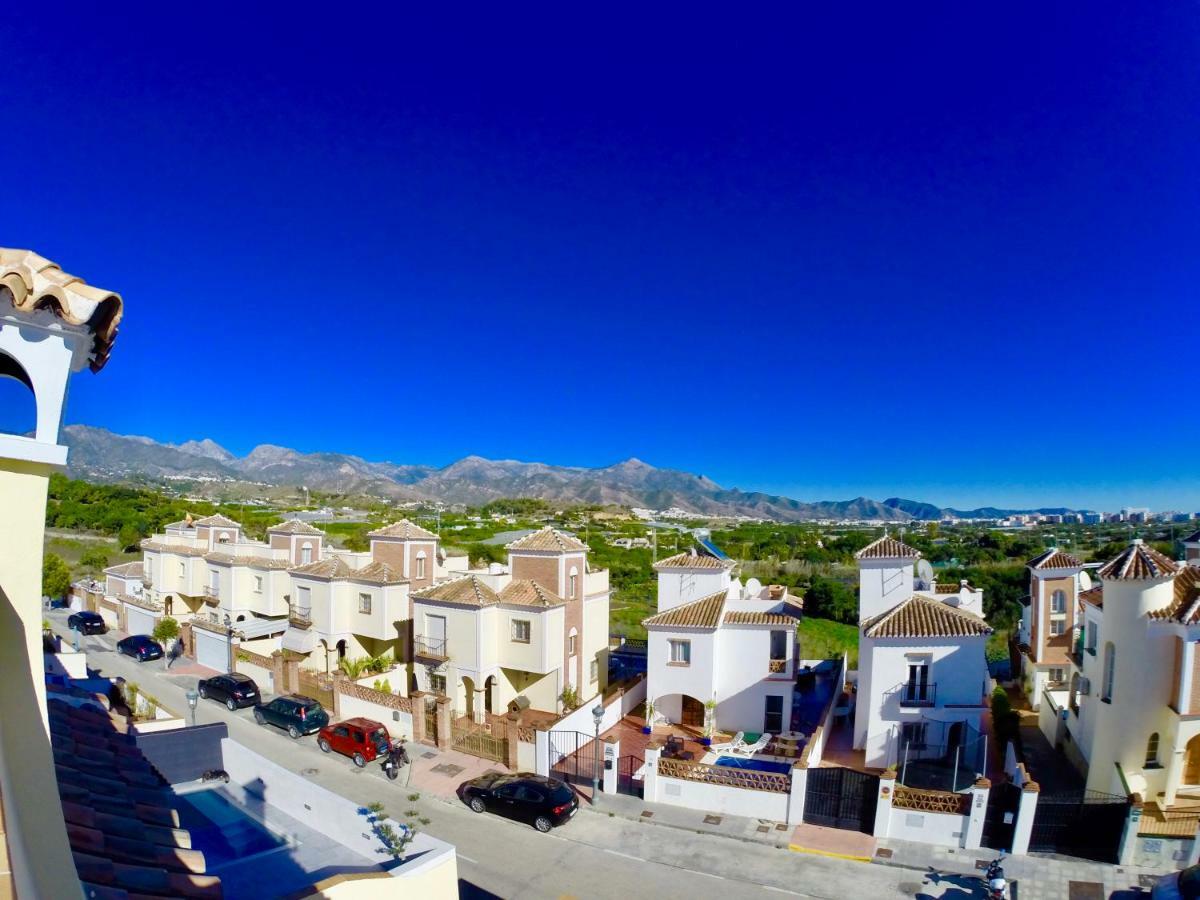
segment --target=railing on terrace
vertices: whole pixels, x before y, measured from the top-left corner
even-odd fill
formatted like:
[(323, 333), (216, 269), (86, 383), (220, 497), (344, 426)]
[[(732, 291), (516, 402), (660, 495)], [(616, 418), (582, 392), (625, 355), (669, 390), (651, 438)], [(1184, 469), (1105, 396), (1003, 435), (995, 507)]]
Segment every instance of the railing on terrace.
[(897, 784), (894, 790), (892, 804), (894, 808), (926, 812), (966, 815), (970, 812), (971, 795), (934, 790), (913, 788)]
[(900, 705), (904, 707), (931, 707), (936, 705), (936, 682), (921, 683), (917, 682), (910, 682), (903, 685), (900, 692)]
[(727, 766), (713, 765), (660, 757), (658, 763), (658, 775), (709, 784), (778, 793), (788, 793), (790, 789), (790, 776), (782, 773), (766, 772)]
[(778, 674), (786, 672), (787, 663), (787, 659), (771, 659), (769, 662), (769, 672), (772, 674)]
[(446, 638), (433, 639), (422, 636), (415, 636), (413, 642), (415, 656), (428, 659), (445, 660), (449, 659), (447, 651), (447, 642)]
[(312, 626), (312, 619), (311, 608), (306, 608), (292, 607), (289, 612), (289, 623), (297, 628), (306, 629)]

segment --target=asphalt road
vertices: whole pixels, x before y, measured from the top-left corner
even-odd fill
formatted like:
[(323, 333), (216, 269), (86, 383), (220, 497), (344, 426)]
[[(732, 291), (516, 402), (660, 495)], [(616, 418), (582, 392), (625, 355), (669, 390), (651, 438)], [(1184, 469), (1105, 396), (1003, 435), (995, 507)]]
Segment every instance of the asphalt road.
[[(312, 736), (295, 742), (279, 729), (256, 726), (250, 709), (232, 713), (213, 701), (199, 702), (197, 723), (226, 722), (233, 739), (324, 787), (363, 804), (378, 800), (397, 818), (414, 807), (431, 823), (415, 826), (457, 847), (462, 898), (549, 898), (579, 897), (736, 898), (781, 894), (825, 900), (905, 898), (972, 897), (974, 886), (941, 879), (927, 880), (914, 871), (814, 856), (723, 837), (640, 823), (586, 808), (569, 824), (545, 836), (526, 825), (487, 814), (477, 815), (460, 804), (425, 795), (413, 803), (403, 778), (389, 783), (374, 764), (360, 771), (347, 758), (320, 753)], [(195, 686), (196, 676), (169, 674), (161, 660), (143, 664), (116, 653), (111, 636), (92, 636), (81, 639), (90, 665), (103, 676), (130, 679), (172, 709), (187, 713), (185, 691)], [(69, 636), (62, 610), (47, 615), (56, 631)]]

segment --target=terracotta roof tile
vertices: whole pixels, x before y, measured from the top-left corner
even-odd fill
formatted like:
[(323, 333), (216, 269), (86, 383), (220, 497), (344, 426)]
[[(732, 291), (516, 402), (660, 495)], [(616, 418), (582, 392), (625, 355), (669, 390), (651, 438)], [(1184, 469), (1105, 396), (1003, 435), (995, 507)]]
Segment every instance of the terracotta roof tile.
[(540, 607), (548, 607), (565, 605), (567, 601), (559, 597), (539, 584), (531, 580), (524, 579), (513, 581), (502, 589), (499, 594), (500, 603)]
[(143, 576), (143, 561), (134, 561), (126, 563), (112, 566), (104, 569), (104, 573), (110, 575), (127, 578), (139, 578)]
[(310, 576), (332, 579), (344, 579), (354, 574), (354, 570), (339, 556), (333, 556), (313, 562), (294, 567), (289, 570), (295, 575)]
[(1099, 569), (1098, 575), (1105, 580), (1145, 580), (1171, 577), (1177, 570), (1177, 564), (1161, 553), (1146, 545), (1139, 539), (1135, 539), (1122, 553)]
[(324, 535), (324, 532), (298, 519), (294, 518), (272, 526), (267, 529), (268, 533), (284, 534)]
[(123, 302), (119, 294), (88, 285), (83, 280), (65, 273), (58, 265), (28, 250), (0, 248), (0, 298), (12, 303), (15, 312), (31, 315), (41, 310), (48, 310), (69, 325), (86, 327), (92, 334), (91, 370), (98, 371), (104, 366), (111, 352), (123, 311)]
[(1079, 600), (1081, 604), (1086, 602), (1098, 608), (1103, 608), (1103, 585), (1097, 585), (1079, 593)]
[(241, 556), (223, 552), (215, 551), (204, 555), (206, 561), (210, 562), (265, 569), (286, 569), (290, 567), (289, 560), (249, 555)]
[(141, 549), (162, 552), (168, 552), (180, 555), (202, 557), (209, 552), (207, 547), (194, 547), (156, 541), (152, 539), (143, 539), (139, 545)]
[(915, 559), (921, 556), (921, 552), (905, 544), (901, 541), (889, 535), (885, 535), (863, 548), (855, 554), (855, 559)]
[(239, 528), (241, 527), (239, 523), (221, 514), (215, 514), (210, 516), (204, 517), (195, 521), (195, 526), (218, 527), (228, 527)]
[(1077, 558), (1055, 547), (1047, 550), (1027, 563), (1028, 567), (1036, 570), (1047, 569), (1057, 569), (1082, 568), (1082, 563)]
[(395, 522), (369, 532), (367, 537), (383, 537), (398, 538), (404, 540), (438, 540), (438, 536), (407, 519), (402, 519)]
[(478, 606), (492, 605), (499, 602), (499, 595), (475, 575), (465, 575), (412, 593), (412, 600), (426, 600)]
[(348, 578), (349, 580), (369, 582), (383, 585), (408, 583), (408, 579), (404, 578), (399, 572), (384, 562), (374, 561), (360, 569), (354, 570)]
[(643, 625), (650, 627), (680, 627), (714, 629), (719, 626), (726, 599), (726, 592), (722, 591), (659, 613), (643, 620)]
[(724, 560), (708, 555), (700, 555), (689, 552), (683, 552), (661, 560), (652, 567), (656, 570), (673, 569), (703, 569), (718, 570), (732, 568), (735, 563), (731, 560)]
[(557, 530), (550, 526), (546, 526), (506, 545), (506, 549), (522, 551), (577, 552), (589, 550), (588, 546), (572, 536)]
[(981, 618), (971, 613), (950, 606), (940, 601), (918, 595), (914, 595), (893, 608), (862, 623), (863, 633), (868, 637), (876, 638), (943, 637), (979, 636), (992, 633), (992, 628)]
[(1190, 625), (1200, 623), (1200, 567), (1185, 566), (1180, 569), (1173, 583), (1174, 597), (1172, 604), (1165, 609), (1151, 612), (1149, 617), (1159, 620), (1170, 620)]
[(783, 625), (794, 628), (797, 622), (797, 618), (787, 614), (747, 611), (727, 611), (723, 620), (723, 624), (730, 625)]

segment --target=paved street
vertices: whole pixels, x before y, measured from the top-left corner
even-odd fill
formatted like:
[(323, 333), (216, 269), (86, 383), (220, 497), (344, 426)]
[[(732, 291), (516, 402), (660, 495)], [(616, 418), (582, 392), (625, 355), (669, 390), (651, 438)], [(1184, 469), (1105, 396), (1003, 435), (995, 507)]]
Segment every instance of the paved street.
[[(197, 714), (198, 723), (226, 721), (232, 738), (320, 785), (364, 804), (379, 799), (396, 818), (413, 819), (405, 811), (416, 808), (430, 823), (414, 825), (457, 846), (463, 897), (545, 898), (568, 897), (761, 897), (772, 892), (832, 900), (855, 898), (982, 898), (981, 884), (970, 877), (929, 875), (910, 869), (860, 863), (797, 853), (763, 844), (662, 826), (645, 825), (585, 808), (568, 826), (544, 836), (524, 825), (489, 815), (476, 815), (456, 802), (424, 795), (417, 802), (407, 800), (413, 789), (385, 780), (375, 765), (358, 771), (348, 759), (322, 754), (311, 737), (294, 742), (278, 729), (257, 727), (249, 709), (231, 713), (217, 703), (201, 701)], [(141, 664), (114, 652), (112, 635), (82, 638), (91, 666), (104, 675), (131, 679), (172, 709), (187, 714), (185, 690), (195, 685), (197, 676), (165, 671), (161, 661)], [(64, 614), (57, 610), (48, 616), (59, 633), (67, 634)]]

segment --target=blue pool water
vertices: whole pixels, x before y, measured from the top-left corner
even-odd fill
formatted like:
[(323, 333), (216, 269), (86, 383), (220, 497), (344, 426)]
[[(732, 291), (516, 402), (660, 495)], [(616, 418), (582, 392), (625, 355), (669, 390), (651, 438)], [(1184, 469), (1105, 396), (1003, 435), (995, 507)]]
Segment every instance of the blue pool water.
[(204, 852), (209, 871), (223, 864), (283, 845), (283, 840), (272, 833), (240, 809), (223, 794), (217, 791), (209, 790), (178, 796), (176, 807), (179, 813), (181, 826), (191, 832), (193, 848)]
[(719, 756), (716, 761), (716, 765), (783, 774), (789, 773), (792, 768), (792, 763), (782, 763), (765, 760), (732, 756)]

